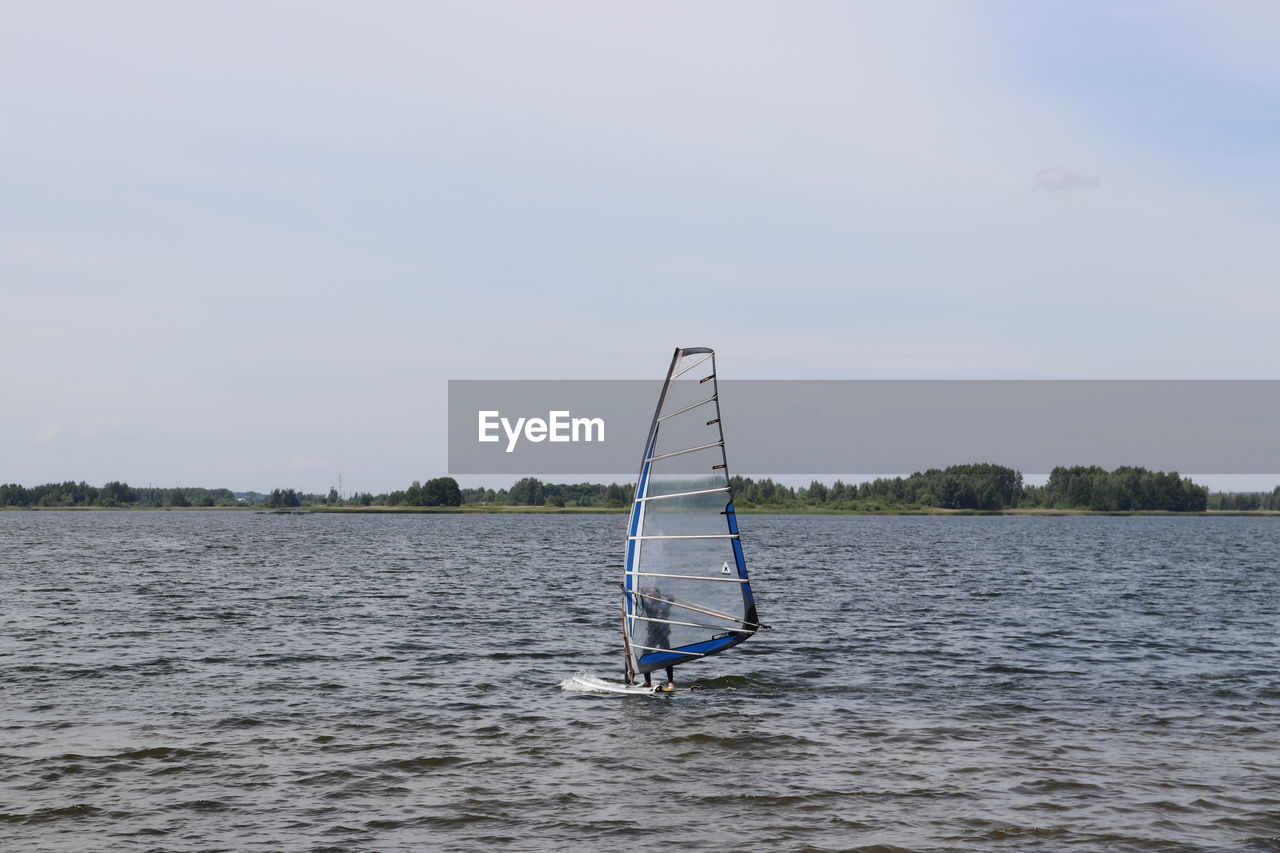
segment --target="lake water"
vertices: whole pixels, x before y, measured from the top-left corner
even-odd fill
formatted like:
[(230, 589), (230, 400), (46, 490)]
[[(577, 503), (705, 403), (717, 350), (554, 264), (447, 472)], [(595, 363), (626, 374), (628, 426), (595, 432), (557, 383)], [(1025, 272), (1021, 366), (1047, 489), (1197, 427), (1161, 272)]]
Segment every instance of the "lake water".
[(25, 851), (767, 850), (771, 851), (1114, 850), (1199, 851), (1280, 850), (1280, 518), (1026, 517), (740, 517), (747, 556), (766, 631), (730, 652), (676, 670), (686, 692), (664, 698), (570, 694), (557, 685), (576, 671), (618, 678), (617, 584), (626, 516), (280, 515), (228, 512), (0, 512), (0, 848)]

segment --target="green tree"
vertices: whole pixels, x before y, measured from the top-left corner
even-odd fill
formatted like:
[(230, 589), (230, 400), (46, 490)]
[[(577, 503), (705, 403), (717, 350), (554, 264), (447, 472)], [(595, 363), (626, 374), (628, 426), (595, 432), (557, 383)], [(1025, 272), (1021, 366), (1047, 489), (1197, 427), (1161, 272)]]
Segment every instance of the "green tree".
[(461, 506), (463, 501), (462, 491), (454, 478), (450, 477), (441, 477), (428, 480), (422, 487), (424, 505), (431, 506)]
[(511, 487), (509, 494), (509, 499), (512, 505), (523, 505), (536, 506), (543, 505), (546, 497), (544, 485), (536, 478), (529, 477), (520, 480)]
[(277, 488), (272, 490), (267, 499), (266, 506), (275, 508), (290, 507), (297, 507), (301, 505), (301, 499), (297, 492), (293, 489), (288, 489), (282, 490)]
[(138, 500), (138, 493), (125, 483), (118, 481), (112, 481), (105, 484), (99, 491), (99, 502), (106, 505), (103, 501), (107, 499), (111, 500), (113, 505), (133, 503)]

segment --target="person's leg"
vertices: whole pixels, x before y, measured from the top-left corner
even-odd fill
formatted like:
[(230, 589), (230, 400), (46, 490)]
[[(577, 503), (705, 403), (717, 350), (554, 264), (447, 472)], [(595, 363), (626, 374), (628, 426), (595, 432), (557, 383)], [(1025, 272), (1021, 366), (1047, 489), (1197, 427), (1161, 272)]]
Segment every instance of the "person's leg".
[(667, 682), (667, 687), (672, 690), (675, 686), (673, 666), (666, 666)]

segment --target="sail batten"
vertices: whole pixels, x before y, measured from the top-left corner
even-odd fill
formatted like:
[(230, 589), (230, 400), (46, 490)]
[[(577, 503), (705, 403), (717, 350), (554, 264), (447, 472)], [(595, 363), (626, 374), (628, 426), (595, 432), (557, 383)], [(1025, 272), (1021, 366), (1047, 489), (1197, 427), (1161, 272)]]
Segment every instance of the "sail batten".
[(722, 442), (712, 442), (710, 443), (701, 445), (681, 450), (668, 452), (645, 460), (647, 462), (656, 461), (669, 458), (710, 448), (722, 446)]
[(636, 540), (663, 540), (686, 539), (734, 539), (738, 538), (738, 534), (724, 534), (716, 533), (714, 534), (663, 534), (641, 535), (629, 537)]
[(645, 621), (658, 622), (675, 625), (680, 625), (719, 631), (740, 631), (749, 632), (754, 629), (741, 629), (725, 628), (721, 626), (706, 625), (701, 623), (695, 623), (676, 620), (659, 619), (654, 617), (638, 616), (633, 617), (638, 620)]
[[(712, 358), (713, 354), (709, 354), (696, 361), (670, 376), (672, 380), (676, 379)], [(689, 353), (689, 350), (684, 350), (685, 353)]]
[[(677, 601), (670, 602), (673, 607), (685, 609), (705, 615), (737, 623), (742, 621), (737, 617), (719, 613), (692, 605), (684, 604)], [(740, 623), (754, 629), (759, 628), (764, 626), (754, 623)]]
[[(629, 521), (624, 575), (623, 630), (630, 671), (641, 673), (717, 654), (747, 639), (760, 628), (737, 527), (727, 463), (714, 350), (700, 347), (675, 350), (646, 440)], [(668, 617), (673, 608), (726, 624), (714, 625)], [(708, 362), (710, 367), (682, 380), (687, 373)]]
[(668, 499), (721, 492), (729, 492), (730, 488), (726, 486), (717, 488), (684, 492), (673, 493), (649, 496), (635, 499), (639, 501), (665, 500)]
[(698, 575), (665, 573), (651, 572), (628, 572), (627, 574), (638, 577), (655, 577), (680, 578), (716, 582), (746, 583), (747, 579), (734, 577), (712, 578), (708, 578)]
[(669, 413), (660, 417), (658, 421), (664, 421), (670, 418), (683, 414), (708, 403), (719, 400), (714, 394), (713, 396), (695, 403), (677, 411)]

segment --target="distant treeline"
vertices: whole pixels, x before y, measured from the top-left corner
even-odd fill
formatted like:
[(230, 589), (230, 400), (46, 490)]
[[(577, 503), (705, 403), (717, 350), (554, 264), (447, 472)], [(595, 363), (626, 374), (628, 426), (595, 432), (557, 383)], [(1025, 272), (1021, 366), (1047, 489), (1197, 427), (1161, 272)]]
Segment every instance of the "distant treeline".
[(1237, 493), (1231, 492), (1217, 492), (1209, 494), (1207, 508), (1211, 510), (1233, 511), (1280, 510), (1280, 486), (1270, 493), (1262, 492)]
[(1098, 511), (1157, 510), (1170, 511), (1206, 511), (1208, 501), (1208, 489), (1174, 472), (1153, 472), (1141, 467), (1121, 467), (1109, 472), (1097, 466), (1076, 466), (1069, 468), (1058, 467), (1051, 472), (1048, 482), (1043, 487), (1024, 487), (1021, 506), (1080, 508)]
[(614, 483), (608, 485), (587, 483), (567, 484), (544, 483), (535, 478), (530, 477), (519, 480), (508, 489), (497, 490), (474, 488), (463, 489), (461, 494), (464, 504), (573, 507), (595, 507), (620, 508), (630, 504), (634, 491), (634, 486), (630, 484), (624, 486)]
[(85, 482), (54, 483), (31, 487), (14, 484), (0, 484), (0, 507), (126, 507), (141, 508), (263, 506), (270, 508), (324, 506), (455, 507), (470, 504), (530, 506), (625, 507), (630, 503), (634, 487), (615, 484), (563, 484), (543, 483), (534, 478), (524, 478), (507, 489), (460, 488), (454, 477), (440, 477), (412, 483), (407, 489), (378, 494), (363, 492), (341, 498), (334, 487), (326, 495), (277, 488), (268, 493), (248, 492), (235, 493), (227, 489), (134, 487), (122, 482), (111, 482), (101, 487), (91, 486)]
[(93, 487), (84, 482), (67, 481), (63, 483), (51, 483), (28, 488), (17, 484), (0, 484), (0, 506), (15, 507), (45, 506), (52, 507), (94, 506), (107, 508), (127, 506), (144, 507), (193, 507), (236, 506), (238, 502), (235, 494), (227, 489), (212, 489), (197, 487), (166, 488), (144, 487), (132, 487), (125, 483), (116, 481), (110, 482), (101, 487)]
[[(846, 511), (887, 511), (916, 508), (995, 510), (1014, 508), (1077, 509), (1100, 511), (1203, 511), (1207, 509), (1280, 509), (1280, 486), (1271, 494), (1209, 494), (1206, 488), (1175, 472), (1158, 472), (1139, 467), (1120, 467), (1111, 472), (1096, 466), (1057, 467), (1043, 486), (1025, 486), (1021, 472), (994, 464), (967, 464), (915, 473), (907, 477), (881, 478), (864, 484), (811, 482), (808, 487), (790, 487), (772, 480), (737, 476), (730, 478), (736, 505), (746, 508), (827, 509)], [(360, 495), (340, 502), (335, 491), (323, 502), (391, 506), (527, 506), (624, 508), (630, 504), (635, 489), (632, 484), (550, 483), (528, 476), (506, 489), (460, 488), (451, 477), (414, 483), (408, 490), (379, 495)]]
[[(808, 487), (790, 487), (772, 480), (735, 476), (730, 479), (736, 505), (746, 508), (804, 509), (813, 508), (851, 511), (887, 511), (906, 508), (997, 510), (1011, 508), (1077, 509), (1100, 511), (1203, 511), (1209, 508), (1238, 509), (1246, 495), (1213, 495), (1226, 501), (1222, 507), (1213, 506), (1207, 488), (1173, 472), (1155, 472), (1139, 467), (1120, 467), (1111, 472), (1096, 466), (1056, 467), (1044, 486), (1024, 486), (1021, 472), (994, 464), (967, 464), (915, 473), (907, 477), (881, 478), (864, 484), (811, 482)], [(463, 489), (465, 504), (584, 506), (625, 506), (631, 501), (632, 486), (588, 484), (551, 484), (527, 477), (506, 490)], [(1273, 494), (1253, 496), (1259, 509), (1280, 508), (1280, 486)]]
[[(770, 478), (731, 477), (735, 503), (741, 508), (824, 509), (843, 511), (887, 511), (924, 508), (991, 510), (1014, 508), (1075, 509), (1098, 511), (1129, 511), (1280, 510), (1280, 486), (1270, 493), (1214, 493), (1175, 472), (1150, 471), (1140, 467), (1121, 467), (1111, 471), (1095, 466), (1057, 467), (1043, 486), (1024, 485), (1021, 472), (994, 464), (967, 464), (915, 473), (907, 477), (881, 478), (864, 484), (811, 482), (806, 488), (781, 485)], [(12, 484), (0, 485), (0, 507), (201, 507), (259, 505), (274, 508), (323, 506), (455, 507), (460, 506), (534, 506), (623, 508), (630, 504), (635, 489), (631, 484), (545, 483), (529, 476), (504, 489), (461, 488), (452, 476), (414, 481), (407, 489), (380, 494), (363, 493), (342, 497), (332, 488), (324, 495), (277, 488), (266, 494), (194, 487), (172, 488), (133, 487), (119, 481), (99, 487), (74, 482), (28, 487)]]

